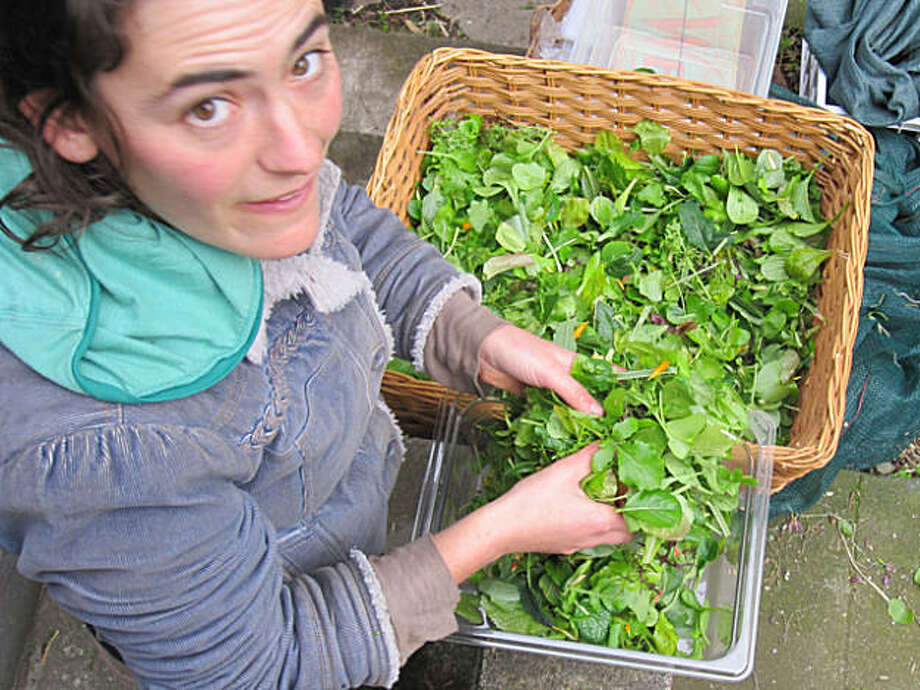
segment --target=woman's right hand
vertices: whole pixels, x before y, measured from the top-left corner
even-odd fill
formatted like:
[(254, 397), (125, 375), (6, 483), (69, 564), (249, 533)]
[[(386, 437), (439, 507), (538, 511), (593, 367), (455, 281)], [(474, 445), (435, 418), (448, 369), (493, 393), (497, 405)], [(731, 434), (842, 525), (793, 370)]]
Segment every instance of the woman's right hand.
[(622, 516), (610, 506), (593, 501), (584, 494), (578, 483), (590, 473), (591, 459), (598, 445), (592, 444), (520, 481), (505, 494), (433, 536), (434, 541), (456, 581), (461, 582), (473, 573), (502, 555), (517, 552), (569, 553), (592, 546), (628, 542), (631, 537)]

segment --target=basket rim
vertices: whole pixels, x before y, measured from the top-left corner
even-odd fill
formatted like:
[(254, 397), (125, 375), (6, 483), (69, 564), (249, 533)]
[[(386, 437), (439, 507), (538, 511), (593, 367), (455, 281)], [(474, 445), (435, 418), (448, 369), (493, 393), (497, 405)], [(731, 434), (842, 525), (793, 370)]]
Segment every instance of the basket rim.
[(673, 89), (733, 102), (739, 105), (756, 105), (780, 112), (806, 115), (811, 121), (833, 123), (852, 127), (871, 139), (871, 135), (864, 125), (848, 115), (824, 109), (817, 105), (811, 106), (776, 98), (766, 97), (701, 81), (666, 74), (624, 69), (616, 69), (567, 62), (558, 60), (494, 52), (476, 48), (439, 47), (424, 55), (417, 61), (410, 74), (422, 70), (431, 71), (448, 62), (476, 64), (502, 63), (510, 67), (519, 67), (543, 71), (548, 74), (561, 73), (583, 77), (591, 77)]
[(748, 105), (776, 114), (796, 117), (817, 125), (838, 126), (849, 130), (864, 143), (864, 148), (874, 155), (874, 139), (863, 125), (849, 116), (829, 111), (816, 106), (807, 106), (780, 99), (765, 97), (708, 83), (670, 75), (608, 68), (572, 63), (556, 60), (493, 52), (475, 48), (439, 47), (422, 56), (413, 67), (398, 94), (393, 113), (384, 132), (383, 141), (371, 176), (365, 188), (372, 200), (382, 193), (385, 182), (384, 172), (395, 154), (395, 136), (414, 115), (411, 108), (407, 107), (418, 91), (413, 84), (426, 82), (428, 77), (448, 63), (467, 64), (473, 66), (503, 65), (541, 71), (550, 75), (554, 73), (648, 86), (711, 98), (739, 105)]

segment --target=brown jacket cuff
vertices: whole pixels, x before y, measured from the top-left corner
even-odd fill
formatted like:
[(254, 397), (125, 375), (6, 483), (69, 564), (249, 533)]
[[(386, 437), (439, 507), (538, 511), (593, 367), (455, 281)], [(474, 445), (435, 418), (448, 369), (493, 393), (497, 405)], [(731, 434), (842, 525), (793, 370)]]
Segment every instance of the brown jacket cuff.
[(480, 305), (463, 290), (454, 294), (445, 304), (433, 326), (426, 342), (424, 350), (425, 368), (435, 380), (455, 390), (482, 395), (478, 380), (480, 350), (482, 343), (490, 333), (507, 322)]
[(387, 554), (369, 558), (383, 592), (396, 638), (401, 664), (425, 642), (440, 639), (457, 630), (454, 610), (459, 600), (459, 589), (429, 534)]

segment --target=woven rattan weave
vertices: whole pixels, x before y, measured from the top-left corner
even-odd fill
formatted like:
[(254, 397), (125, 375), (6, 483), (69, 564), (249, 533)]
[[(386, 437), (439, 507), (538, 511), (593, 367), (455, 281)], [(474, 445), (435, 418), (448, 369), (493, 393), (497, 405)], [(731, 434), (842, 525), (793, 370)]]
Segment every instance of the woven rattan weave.
[[(368, 189), (371, 198), (408, 222), (407, 206), (418, 181), (430, 123), (449, 114), (474, 113), (512, 123), (552, 127), (560, 145), (571, 150), (591, 141), (598, 130), (613, 129), (626, 142), (635, 136), (629, 128), (647, 118), (669, 127), (672, 139), (666, 154), (679, 159), (685, 154), (740, 150), (752, 153), (770, 147), (818, 168), (815, 176), (822, 191), (822, 210), (826, 218), (837, 217), (828, 245), (835, 252), (824, 267), (818, 300), (821, 326), (816, 337), (816, 357), (801, 387), (799, 409), (787, 446), (774, 447), (774, 491), (814, 468), (825, 465), (834, 455), (844, 421), (845, 397), (861, 302), (873, 169), (874, 141), (858, 122), (816, 109), (662, 75), (604, 69), (472, 50), (440, 49), (423, 58), (407, 78), (398, 97)], [(388, 374), (384, 382), (384, 394), (399, 418), (410, 423), (407, 432), (420, 433), (433, 426), (439, 398), (453, 393), (431, 382), (419, 382), (402, 375)]]

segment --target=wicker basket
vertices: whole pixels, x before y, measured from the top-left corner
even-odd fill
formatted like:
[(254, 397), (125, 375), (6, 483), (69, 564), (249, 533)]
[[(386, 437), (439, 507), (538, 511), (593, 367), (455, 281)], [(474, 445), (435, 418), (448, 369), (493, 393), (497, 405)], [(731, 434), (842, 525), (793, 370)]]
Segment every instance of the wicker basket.
[(421, 438), (433, 438), (440, 405), (451, 402), (463, 408), (476, 400), (474, 396), (449, 389), (433, 381), (421, 380), (397, 371), (386, 371), (382, 383), (382, 392), (388, 404), (398, 419), (401, 429), (407, 434)]
[[(669, 127), (672, 139), (666, 154), (679, 158), (682, 154), (773, 148), (810, 166), (821, 163), (815, 178), (822, 190), (822, 210), (827, 218), (840, 214), (828, 243), (834, 254), (825, 264), (817, 305), (825, 320), (816, 337), (816, 358), (801, 388), (800, 405), (787, 446), (774, 447), (774, 491), (798, 477), (831, 461), (844, 423), (845, 397), (861, 303), (875, 143), (867, 131), (855, 121), (828, 112), (663, 75), (619, 71), (468, 50), (440, 49), (422, 59), (404, 82), (368, 187), (371, 198), (408, 222), (407, 207), (419, 175), (430, 122), (453, 113), (477, 113), (517, 123), (549, 127), (558, 132), (557, 143), (570, 150), (589, 142), (600, 128), (614, 129), (625, 142), (635, 137), (629, 128), (645, 118)], [(439, 400), (447, 391), (431, 383), (405, 385), (389, 376), (383, 390), (397, 414), (409, 408), (418, 420), (421, 387), (426, 389), (426, 400)], [(438, 408), (436, 404), (422, 414), (431, 428)]]

